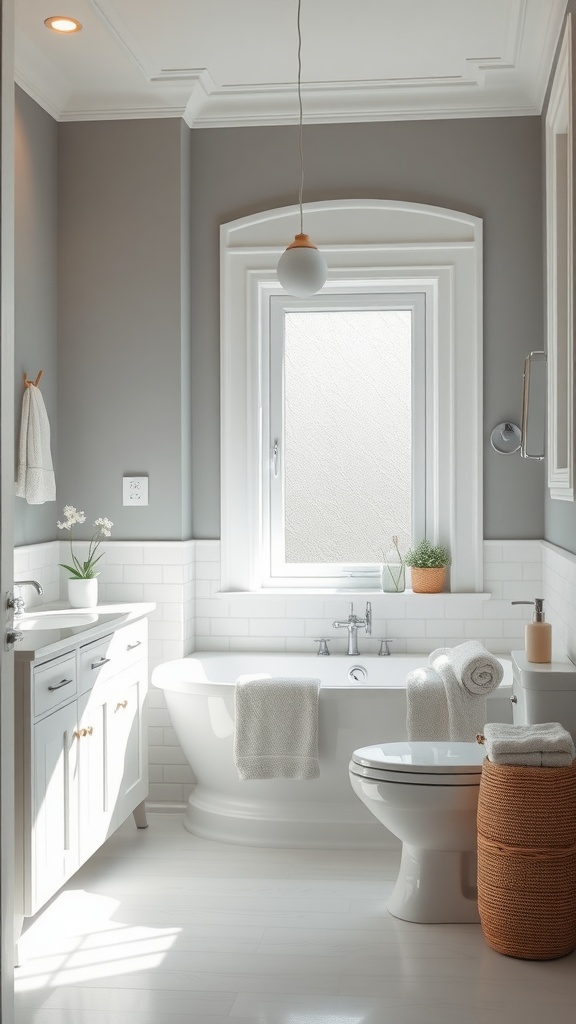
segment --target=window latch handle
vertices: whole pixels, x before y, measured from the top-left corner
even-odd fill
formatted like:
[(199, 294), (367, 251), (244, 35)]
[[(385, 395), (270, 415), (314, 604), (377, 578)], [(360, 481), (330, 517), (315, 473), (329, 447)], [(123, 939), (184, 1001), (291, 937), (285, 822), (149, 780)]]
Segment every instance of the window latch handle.
[(279, 441), (277, 437), (274, 440), (272, 456), (272, 463), (273, 475), (276, 480), (278, 477), (279, 451)]

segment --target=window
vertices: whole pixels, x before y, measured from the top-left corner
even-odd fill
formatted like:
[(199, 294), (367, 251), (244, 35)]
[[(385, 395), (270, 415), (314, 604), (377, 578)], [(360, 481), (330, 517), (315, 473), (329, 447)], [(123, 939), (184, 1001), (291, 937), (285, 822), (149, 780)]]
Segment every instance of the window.
[(360, 585), (374, 572), (395, 533), (405, 551), (414, 539), (425, 532), (425, 308), (426, 294), (382, 288), (301, 301), (280, 295), (269, 298), (269, 329), (264, 340), (262, 366), (263, 423), (263, 539), (263, 561), (268, 585), (293, 586), (312, 579), (317, 586)]
[[(374, 572), (393, 533), (448, 545), (452, 555), (450, 590), (461, 593), (482, 591), (482, 371), (481, 310), (482, 224), (478, 218), (439, 208), (381, 200), (347, 200), (305, 205), (306, 226), (329, 260), (329, 280), (320, 294), (308, 300), (291, 299), (278, 285), (275, 268), (297, 214), (296, 208), (267, 211), (221, 227), (221, 265), (222, 591), (261, 591), (269, 589), (369, 589), (378, 586)], [(347, 402), (346, 415), (337, 412)]]

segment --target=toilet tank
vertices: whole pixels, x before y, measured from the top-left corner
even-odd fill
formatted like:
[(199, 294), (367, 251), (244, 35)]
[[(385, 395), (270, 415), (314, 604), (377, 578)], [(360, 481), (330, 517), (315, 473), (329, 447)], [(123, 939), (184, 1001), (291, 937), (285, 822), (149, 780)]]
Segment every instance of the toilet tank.
[(558, 722), (571, 733), (576, 744), (576, 665), (567, 658), (560, 658), (549, 663), (541, 664), (528, 662), (524, 652), (513, 651), (511, 655), (513, 674), (513, 694), (511, 698), (513, 709), (513, 723), (520, 725), (548, 722)]

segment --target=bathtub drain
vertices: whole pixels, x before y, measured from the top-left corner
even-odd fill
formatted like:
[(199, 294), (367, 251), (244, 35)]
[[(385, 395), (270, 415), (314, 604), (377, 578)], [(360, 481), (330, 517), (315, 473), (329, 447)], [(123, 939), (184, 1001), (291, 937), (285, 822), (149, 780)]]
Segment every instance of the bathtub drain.
[(366, 681), (368, 673), (364, 667), (360, 665), (355, 665), (350, 668), (348, 674), (348, 678), (350, 682), (360, 683), (364, 683)]

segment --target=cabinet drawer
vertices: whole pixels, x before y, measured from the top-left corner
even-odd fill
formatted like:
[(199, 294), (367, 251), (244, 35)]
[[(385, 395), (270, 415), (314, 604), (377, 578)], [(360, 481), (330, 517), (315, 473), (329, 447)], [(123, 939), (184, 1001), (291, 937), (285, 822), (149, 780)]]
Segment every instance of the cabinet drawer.
[(79, 693), (83, 694), (94, 687), (98, 683), (103, 683), (120, 669), (119, 659), (114, 651), (114, 636), (110, 635), (104, 638), (83, 646), (79, 650)]
[(123, 669), (146, 657), (147, 651), (147, 619), (142, 619), (121, 628), (117, 631), (112, 639), (111, 648), (118, 668)]
[(76, 695), (77, 687), (76, 653), (72, 652), (64, 656), (39, 667), (35, 668), (33, 676), (34, 716), (37, 717), (65, 702)]

